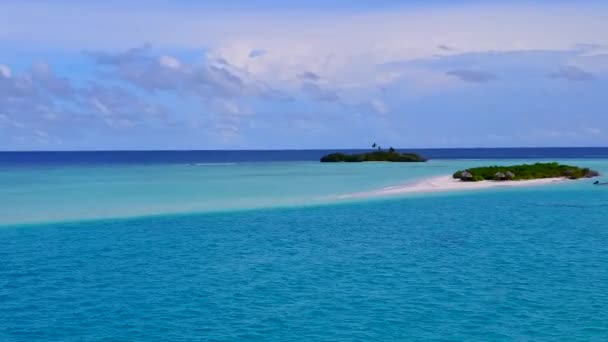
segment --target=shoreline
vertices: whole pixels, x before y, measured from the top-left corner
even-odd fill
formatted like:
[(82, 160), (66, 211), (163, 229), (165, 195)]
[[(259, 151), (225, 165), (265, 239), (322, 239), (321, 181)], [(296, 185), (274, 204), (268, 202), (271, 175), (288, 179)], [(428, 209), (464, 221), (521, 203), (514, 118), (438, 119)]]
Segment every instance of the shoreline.
[(505, 188), (540, 185), (559, 183), (570, 181), (565, 178), (547, 178), (527, 180), (509, 181), (493, 181), (487, 180), (475, 182), (464, 182), (454, 178), (450, 175), (445, 176), (439, 176), (423, 179), (402, 185), (387, 187), (380, 189), (362, 192), (353, 193), (339, 196), (340, 199), (348, 199), (397, 195), (404, 194), (429, 193), (440, 192), (456, 191), (475, 190), (497, 188)]

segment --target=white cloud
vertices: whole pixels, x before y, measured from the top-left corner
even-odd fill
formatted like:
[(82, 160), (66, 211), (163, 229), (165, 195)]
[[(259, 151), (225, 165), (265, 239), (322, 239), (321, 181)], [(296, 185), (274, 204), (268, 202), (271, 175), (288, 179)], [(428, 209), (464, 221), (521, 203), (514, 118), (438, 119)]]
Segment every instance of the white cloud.
[(10, 78), (11, 76), (11, 70), (8, 66), (1, 64), (0, 65), (0, 76), (4, 77), (5, 78)]
[(375, 111), (381, 114), (385, 114), (388, 112), (388, 108), (384, 102), (378, 99), (374, 99), (369, 102)]
[(251, 111), (245, 109), (238, 105), (236, 102), (225, 99), (218, 98), (211, 101), (211, 108), (213, 112), (218, 114), (230, 116), (246, 116), (251, 114)]
[(179, 69), (181, 65), (180, 61), (173, 57), (164, 55), (159, 57), (159, 62), (162, 66), (173, 69)]
[(48, 134), (45, 132), (41, 130), (36, 130), (34, 131), (35, 135), (36, 135), (41, 138), (48, 138)]
[(576, 82), (581, 82), (592, 81), (595, 77), (590, 73), (586, 72), (586, 71), (574, 66), (566, 65), (568, 66), (562, 66), (556, 71), (552, 72), (549, 76), (555, 79), (562, 79), (567, 81)]
[(93, 97), (90, 101), (94, 108), (104, 115), (109, 115), (112, 113), (111, 112), (104, 104), (100, 102), (97, 98)]
[[(191, 120), (202, 127), (215, 128), (229, 138), (248, 133), (250, 125), (263, 115), (253, 116), (253, 109), (273, 112), (277, 99), (288, 99), (297, 105), (322, 107), (328, 112), (343, 112), (365, 121), (372, 113), (389, 114), (376, 119), (391, 125), (403, 119), (402, 113), (431, 113), (434, 107), (423, 101), (411, 104), (410, 99), (442, 95), (441, 101), (462, 90), (462, 103), (478, 101), (460, 80), (479, 82), (497, 79), (490, 85), (498, 87), (509, 82), (510, 71), (520, 71), (526, 77), (544, 79), (562, 65), (573, 66), (554, 75), (582, 79), (573, 67), (595, 75), (598, 81), (580, 86), (602, 86), (603, 74), (608, 69), (606, 5), (555, 4), (527, 5), (478, 5), (417, 6), (367, 11), (276, 10), (260, 12), (250, 8), (248, 12), (208, 10), (194, 4), (186, 10), (179, 6), (125, 4), (117, 6), (88, 2), (1, 1), (0, 0), (0, 40), (38, 49), (78, 53), (84, 49), (108, 52), (89, 54), (98, 62), (99, 72), (87, 79), (65, 80), (44, 63), (22, 73), (0, 64), (0, 107), (5, 118), (0, 116), (0, 125), (15, 127), (15, 123), (24, 122), (29, 130), (48, 124), (52, 128), (45, 130), (52, 138), (69, 116), (74, 120), (88, 120), (83, 127), (111, 126), (118, 128), (143, 127), (168, 114), (161, 104), (175, 105), (173, 116), (185, 122)], [(508, 59), (500, 54), (513, 51), (558, 53), (514, 54)], [(589, 136), (599, 136), (606, 130), (582, 129)], [(313, 119), (322, 122), (327, 114), (320, 113)], [(562, 90), (571, 85), (555, 82)], [(556, 131), (546, 132), (547, 137), (556, 137)], [(294, 109), (287, 104), (284, 109), (291, 113)], [(574, 49), (581, 42), (592, 43)], [(488, 91), (488, 87), (468, 87)], [(200, 52), (199, 58), (193, 58), (193, 52)], [(108, 89), (114, 85), (122, 90)]]
[[(119, 51), (148, 42), (160, 49), (205, 49), (210, 60), (222, 60), (232, 67), (228, 72), (244, 80), (256, 80), (271, 88), (296, 91), (302, 88), (300, 76), (305, 72), (322, 76), (322, 89), (348, 96), (348, 89), (373, 89), (399, 79), (417, 74), (413, 83), (422, 90), (436, 85), (456, 84), (445, 75), (417, 70), (398, 73), (388, 70), (379, 71), (378, 66), (395, 61), (408, 61), (431, 58), (437, 54), (449, 55), (488, 51), (542, 50), (563, 50), (584, 42), (592, 43), (595, 53), (603, 51), (599, 47), (608, 45), (608, 23), (605, 19), (607, 5), (545, 4), (533, 6), (519, 4), (493, 5), (474, 4), (424, 7), (418, 6), (362, 11), (307, 9), (297, 11), (277, 10), (263, 12), (250, 9), (246, 11), (219, 11), (217, 6), (208, 9), (203, 5), (193, 5), (185, 9), (178, 6), (163, 6), (158, 3), (129, 3), (125, 7), (81, 2), (69, 4), (70, 12), (62, 5), (39, 2), (0, 2), (0, 22), (4, 23), (0, 38), (56, 48), (80, 50), (85, 49)], [(177, 80), (171, 72), (187, 72), (185, 63), (172, 56), (163, 55), (153, 62), (164, 70), (141, 70), (129, 75), (134, 82), (145, 83), (155, 89)], [(221, 68), (215, 69), (211, 65), (205, 76), (211, 82), (224, 85), (224, 93), (239, 90), (222, 78)], [(145, 47), (119, 55), (123, 62), (139, 58)], [(45, 13), (45, 16), (32, 16), (31, 13)], [(75, 11), (82, 14), (76, 17), (70, 14)], [(254, 87), (246, 87), (247, 91), (255, 92)], [(106, 56), (106, 62), (111, 62), (112, 56)]]
[[(120, 6), (109, 4), (84, 2), (59, 4), (44, 2), (9, 2), (0, 3), (0, 21), (4, 24), (0, 39), (79, 50), (83, 48), (110, 50), (122, 50), (148, 41), (155, 46), (170, 48), (192, 48), (209, 47), (232, 64), (253, 73), (280, 78), (288, 71), (306, 69), (329, 77), (336, 82), (356, 71), (363, 79), (365, 68), (359, 72), (361, 66), (399, 60), (429, 57), (437, 53), (439, 46), (457, 46), (459, 53), (494, 50), (499, 51), (526, 49), (564, 49), (583, 42), (608, 45), (608, 23), (605, 19), (607, 7), (601, 4), (544, 4), (533, 6), (518, 4), (496, 5), (482, 5), (416, 6), (365, 11), (327, 11), (310, 9), (297, 11), (220, 11), (199, 6), (157, 6), (142, 2)], [(445, 49), (438, 52), (445, 54), (455, 53)], [(264, 51), (263, 55), (257, 52), (252, 59), (252, 51)], [(30, 13), (44, 13), (44, 16), (34, 16)], [(74, 12), (82, 14), (73, 17)]]
[(602, 134), (602, 130), (596, 127), (582, 127), (582, 131), (590, 135), (595, 136), (599, 136)]

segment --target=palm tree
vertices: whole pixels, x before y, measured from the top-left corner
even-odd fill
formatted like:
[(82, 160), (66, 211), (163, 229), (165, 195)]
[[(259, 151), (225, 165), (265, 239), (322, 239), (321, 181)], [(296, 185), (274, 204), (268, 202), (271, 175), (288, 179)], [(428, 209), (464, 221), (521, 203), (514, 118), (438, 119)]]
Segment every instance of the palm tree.
[(372, 149), (375, 149), (377, 146), (378, 145), (374, 142), (372, 145)]

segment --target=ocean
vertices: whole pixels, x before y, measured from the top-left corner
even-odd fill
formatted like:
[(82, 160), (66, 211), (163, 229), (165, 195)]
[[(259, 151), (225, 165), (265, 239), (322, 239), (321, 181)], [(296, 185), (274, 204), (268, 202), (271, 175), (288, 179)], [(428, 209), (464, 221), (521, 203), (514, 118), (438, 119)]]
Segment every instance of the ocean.
[(397, 186), (479, 165), (553, 161), (590, 167), (608, 176), (608, 148), (530, 149), (451, 149), (416, 150), (432, 160), (426, 163), (319, 164), (318, 159), (325, 151), (0, 152), (0, 341), (318, 341), (384, 341), (407, 340), (478, 341), (606, 341), (608, 337), (608, 188), (583, 180), (538, 186), (350, 198), (346, 195)]

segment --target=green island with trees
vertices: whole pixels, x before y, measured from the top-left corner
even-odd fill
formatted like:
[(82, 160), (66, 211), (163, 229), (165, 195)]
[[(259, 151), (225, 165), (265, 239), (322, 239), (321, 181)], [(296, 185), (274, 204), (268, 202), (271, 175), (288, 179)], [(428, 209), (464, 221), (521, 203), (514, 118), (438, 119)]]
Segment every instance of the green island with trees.
[(591, 178), (599, 176), (599, 172), (586, 168), (560, 164), (556, 162), (544, 163), (527, 164), (508, 166), (494, 166), (470, 168), (465, 170), (459, 170), (453, 174), (453, 178), (463, 181), (473, 182), (486, 180), (503, 181), (510, 181), (527, 180), (547, 178), (565, 178), (570, 179)]
[(391, 147), (387, 150), (384, 150), (375, 143), (371, 145), (376, 151), (355, 154), (333, 153), (324, 156), (319, 160), (322, 162), (423, 162), (427, 161), (426, 158), (414, 153), (401, 153)]

